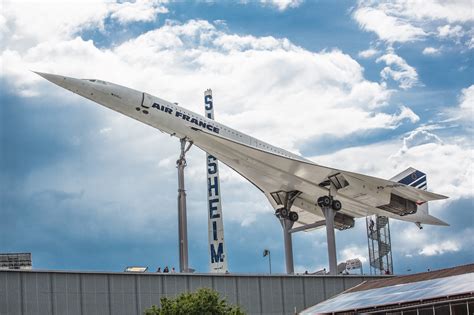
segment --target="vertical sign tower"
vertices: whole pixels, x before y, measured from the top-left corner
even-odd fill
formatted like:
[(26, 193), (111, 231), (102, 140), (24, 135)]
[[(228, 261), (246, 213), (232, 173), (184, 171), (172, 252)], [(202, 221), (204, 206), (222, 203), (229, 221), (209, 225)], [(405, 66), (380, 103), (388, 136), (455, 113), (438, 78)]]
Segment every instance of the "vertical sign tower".
[[(218, 161), (215, 157), (206, 153), (207, 171), (208, 205), (208, 218), (209, 240), (209, 257), (210, 272), (219, 273), (224, 273), (228, 271), (226, 251), (224, 240), (224, 234), (222, 213), (220, 184), (219, 180)], [(207, 118), (214, 119), (214, 113), (212, 91), (209, 89), (204, 92), (205, 113)]]

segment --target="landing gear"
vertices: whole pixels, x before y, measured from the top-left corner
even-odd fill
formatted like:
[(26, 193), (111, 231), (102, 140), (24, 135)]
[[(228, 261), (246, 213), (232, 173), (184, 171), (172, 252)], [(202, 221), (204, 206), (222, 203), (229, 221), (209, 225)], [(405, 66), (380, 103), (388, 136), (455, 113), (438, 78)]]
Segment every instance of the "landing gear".
[(278, 209), (275, 212), (276, 217), (278, 218), (281, 224), (283, 230), (283, 234), (285, 251), (285, 256), (286, 274), (294, 274), (293, 254), (292, 243), (292, 236), (290, 231), (294, 224), (294, 222), (298, 221), (298, 215), (295, 211), (290, 211), (296, 198), (302, 193), (298, 191), (279, 191), (271, 194), (277, 204), (282, 207)]
[(289, 214), (289, 217), (287, 217), (291, 220), (290, 221), (294, 222), (298, 221), (299, 216), (298, 215), (296, 212), (291, 211)]
[(334, 219), (337, 211), (341, 210), (342, 206), (341, 202), (339, 200), (335, 200), (331, 194), (333, 187), (331, 188), (328, 196), (322, 196), (317, 199), (317, 205), (320, 207), (325, 218), (326, 232), (328, 248), (329, 268), (329, 273), (332, 275), (336, 275), (337, 271), (336, 242), (335, 241), (334, 223)]
[(285, 208), (283, 208), (279, 210), (279, 215), (284, 218), (287, 218), (289, 214), (289, 210)]
[(321, 208), (326, 207), (331, 207), (334, 211), (338, 211), (341, 210), (342, 206), (342, 203), (338, 200), (333, 199), (333, 197), (331, 196), (321, 196), (323, 197), (319, 197), (317, 201), (317, 205), (321, 207)]
[(276, 211), (276, 215), (280, 218), (285, 219), (287, 219), (293, 222), (299, 221), (298, 220), (299, 216), (297, 215), (299, 214), (293, 211), (287, 211), (289, 210), (285, 208), (281, 208)]
[(337, 211), (341, 210), (342, 206), (342, 203), (338, 200), (333, 200), (332, 203), (332, 209), (336, 211)]

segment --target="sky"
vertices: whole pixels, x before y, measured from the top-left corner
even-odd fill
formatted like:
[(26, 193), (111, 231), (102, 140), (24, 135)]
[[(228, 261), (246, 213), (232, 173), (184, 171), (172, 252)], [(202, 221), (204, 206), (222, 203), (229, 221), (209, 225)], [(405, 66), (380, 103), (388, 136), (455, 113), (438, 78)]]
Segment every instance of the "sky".
[[(148, 266), (153, 272), (159, 266), (178, 267), (177, 174), (175, 163), (179, 153), (179, 140), (73, 94), (42, 79), (29, 70), (86, 78), (97, 78), (144, 91), (203, 114), (203, 91), (212, 87), (216, 120), (267, 142), (302, 155), (322, 165), (389, 178), (411, 166), (428, 173), (428, 189), (451, 198), (430, 203), (430, 213), (449, 223), (450, 227), (426, 226), (421, 231), (413, 223), (391, 220), (394, 272), (404, 274), (474, 262), (473, 130), (474, 114), (474, 14), (471, 0), (317, 1), (300, 0), (222, 1), (181, 1), (141, 0), (131, 1), (19, 1), (3, 0), (0, 12), (0, 252), (32, 252), (34, 268), (43, 269), (122, 271), (128, 265)], [(220, 164), (225, 239), (230, 273), (267, 273), (269, 261), (261, 256), (264, 249), (271, 250), (273, 273), (285, 273), (282, 229), (263, 193), (224, 165)], [(186, 173), (188, 213), (189, 265), (198, 272), (208, 272), (205, 153), (194, 147), (188, 154)], [(325, 229), (293, 234), (295, 272), (328, 268)], [(369, 269), (365, 218), (361, 218), (351, 230), (336, 232), (338, 261), (360, 257), (366, 273)]]

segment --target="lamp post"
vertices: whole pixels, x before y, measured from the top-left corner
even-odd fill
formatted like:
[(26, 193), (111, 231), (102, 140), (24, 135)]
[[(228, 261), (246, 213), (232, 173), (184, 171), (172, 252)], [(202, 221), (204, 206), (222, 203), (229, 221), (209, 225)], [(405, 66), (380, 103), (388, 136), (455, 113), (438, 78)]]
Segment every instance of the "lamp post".
[(263, 257), (264, 257), (268, 256), (269, 262), (269, 271), (270, 275), (272, 273), (271, 266), (271, 255), (270, 250), (266, 249), (264, 249), (263, 253)]

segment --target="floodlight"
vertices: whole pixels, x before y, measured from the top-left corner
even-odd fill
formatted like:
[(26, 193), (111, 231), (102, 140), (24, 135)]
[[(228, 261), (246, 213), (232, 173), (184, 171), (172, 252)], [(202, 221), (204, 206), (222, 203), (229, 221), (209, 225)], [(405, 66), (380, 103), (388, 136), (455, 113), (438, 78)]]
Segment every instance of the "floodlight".
[(134, 266), (129, 266), (125, 268), (124, 272), (138, 272), (138, 273), (142, 272), (146, 272), (148, 269), (148, 267)]

